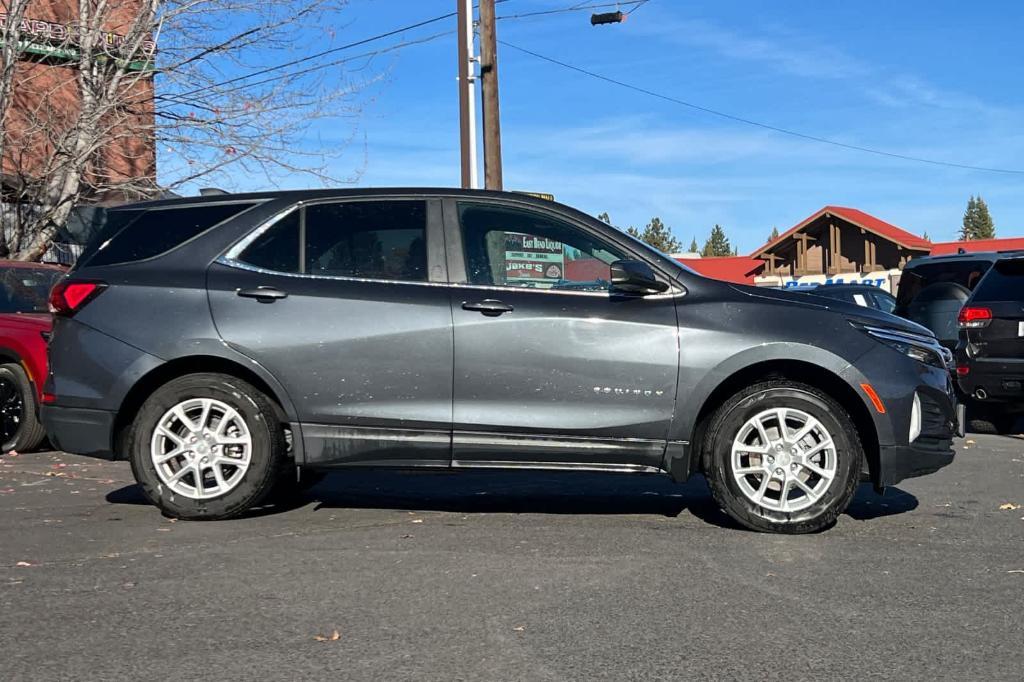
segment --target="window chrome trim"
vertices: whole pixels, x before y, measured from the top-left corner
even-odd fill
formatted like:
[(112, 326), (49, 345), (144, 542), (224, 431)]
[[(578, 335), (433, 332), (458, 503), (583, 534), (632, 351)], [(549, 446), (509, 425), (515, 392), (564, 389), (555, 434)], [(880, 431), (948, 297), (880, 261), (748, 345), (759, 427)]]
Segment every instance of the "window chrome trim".
[(300, 209), (301, 204), (295, 204), (289, 206), (266, 220), (259, 226), (238, 241), (216, 260), (220, 262), (224, 259), (237, 263), (238, 256), (249, 246), (269, 229), (286, 217), (292, 212)]
[[(311, 279), (368, 283), (401, 284), (440, 286), (470, 290), (556, 294), (610, 298), (611, 291), (581, 291), (493, 285), (480, 285), (458, 282), (440, 282), (385, 279), (303, 273), (292, 273), (272, 270), (249, 264), (239, 259), (240, 254), (268, 230), (293, 212), (300, 211), (305, 205), (325, 203), (340, 203), (336, 198), (310, 202), (300, 202), (290, 205), (268, 219), (229, 248), (224, 254), (215, 259), (216, 263), (226, 266), (267, 275)], [(673, 280), (669, 280), (670, 291), (635, 297), (646, 299), (656, 299), (682, 297), (686, 295), (686, 290)], [(409, 201), (420, 200), (409, 197)]]
[[(504, 292), (514, 292), (587, 296), (594, 296), (610, 298), (612, 294), (611, 290), (589, 291), (566, 289), (525, 287), (490, 285), (482, 285), (454, 282), (449, 284), (452, 288), (471, 290), (493, 291)], [(685, 289), (670, 285), (670, 291), (648, 295), (630, 294), (622, 294), (626, 296), (641, 299), (656, 299), (680, 297), (686, 294)]]
[[(329, 203), (353, 203), (349, 201), (332, 198), (322, 200), (298, 202), (287, 207), (269, 218), (233, 245), (214, 261), (226, 266), (267, 275), (311, 279), (373, 283), (449, 286), (444, 282), (432, 282), (428, 279), (416, 280), (387, 279), (277, 271), (253, 265), (238, 259), (241, 253), (266, 232), (294, 212), (298, 212), (300, 219), (300, 235), (305, 231), (305, 217), (302, 209), (307, 206)], [(305, 248), (304, 242), (300, 238), (300, 256), (304, 256)], [(429, 224), (424, 224), (424, 236), (429, 233)], [(380, 197), (366, 198), (366, 201), (380, 201)], [(429, 200), (422, 200), (427, 210), (429, 210)], [(407, 201), (421, 201), (410, 197)], [(425, 276), (429, 278), (429, 273)]]
[(214, 261), (218, 264), (234, 268), (271, 276), (334, 281), (342, 281), (364, 283), (413, 285), (426, 286), (438, 286), (447, 287), (452, 285), (445, 282), (418, 281), (391, 279), (385, 279), (303, 273), (293, 273), (271, 270), (226, 257), (221, 255)]

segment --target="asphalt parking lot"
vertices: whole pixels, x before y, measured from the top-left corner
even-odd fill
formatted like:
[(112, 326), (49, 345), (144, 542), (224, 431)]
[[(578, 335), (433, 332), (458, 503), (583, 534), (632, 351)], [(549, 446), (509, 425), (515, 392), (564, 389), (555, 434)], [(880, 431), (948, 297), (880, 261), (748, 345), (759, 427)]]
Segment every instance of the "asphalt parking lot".
[(906, 482), (879, 498), (865, 485), (836, 527), (821, 535), (794, 537), (760, 535), (734, 528), (713, 505), (703, 479), (679, 487), (662, 477), (575, 474), (351, 472), (329, 476), (299, 507), (265, 510), (242, 520), (210, 523), (171, 522), (142, 501), (125, 463), (105, 463), (55, 452), (0, 457), (0, 675), (5, 679), (453, 679), (674, 679), (687, 678), (820, 679), (860, 677), (1020, 680), (1024, 635), (1024, 505), (1024, 450), (1024, 438), (976, 435), (958, 443), (956, 463), (935, 475)]

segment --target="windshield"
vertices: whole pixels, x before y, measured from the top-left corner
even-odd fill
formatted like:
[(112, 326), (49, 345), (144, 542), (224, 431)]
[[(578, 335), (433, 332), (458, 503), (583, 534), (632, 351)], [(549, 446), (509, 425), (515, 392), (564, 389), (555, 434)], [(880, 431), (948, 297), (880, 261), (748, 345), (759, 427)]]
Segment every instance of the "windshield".
[(0, 313), (48, 313), (48, 298), (51, 287), (64, 275), (62, 271), (48, 268), (11, 267), (0, 269)]

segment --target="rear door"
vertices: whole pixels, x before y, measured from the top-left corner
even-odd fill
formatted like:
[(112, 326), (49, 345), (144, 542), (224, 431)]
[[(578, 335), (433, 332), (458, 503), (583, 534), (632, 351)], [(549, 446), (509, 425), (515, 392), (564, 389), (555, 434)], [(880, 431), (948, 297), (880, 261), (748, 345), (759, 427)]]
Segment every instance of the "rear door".
[(661, 466), (675, 406), (679, 354), (675, 298), (671, 293), (644, 297), (613, 295), (609, 290), (611, 261), (632, 257), (625, 249), (567, 219), (532, 208), (479, 201), (449, 201), (445, 206), (449, 267), (453, 277), (452, 302), (455, 341), (453, 466), (513, 466), (634, 470)]
[(209, 299), (217, 329), (224, 341), (265, 367), (282, 383), (297, 409), (304, 441), (304, 455), (308, 463), (344, 464), (449, 465), (452, 406), (452, 330), (443, 253), (440, 204), (437, 200), (387, 198), (320, 202), (297, 205), (247, 237), (211, 266), (208, 276)]

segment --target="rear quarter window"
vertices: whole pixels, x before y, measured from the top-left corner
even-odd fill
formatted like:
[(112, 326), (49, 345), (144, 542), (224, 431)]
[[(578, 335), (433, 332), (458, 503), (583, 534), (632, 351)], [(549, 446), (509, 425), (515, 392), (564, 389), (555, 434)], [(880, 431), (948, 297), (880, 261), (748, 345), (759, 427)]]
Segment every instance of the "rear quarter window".
[(110, 211), (113, 227), (101, 230), (93, 249), (88, 246), (79, 263), (94, 266), (118, 264), (144, 260), (167, 252), (222, 222), (237, 215), (256, 204), (252, 202), (233, 202), (149, 209), (144, 211), (132, 210)]
[(989, 271), (981, 281), (973, 294), (972, 301), (981, 302), (1012, 301), (1021, 301), (1024, 297), (1024, 258), (998, 261)]

